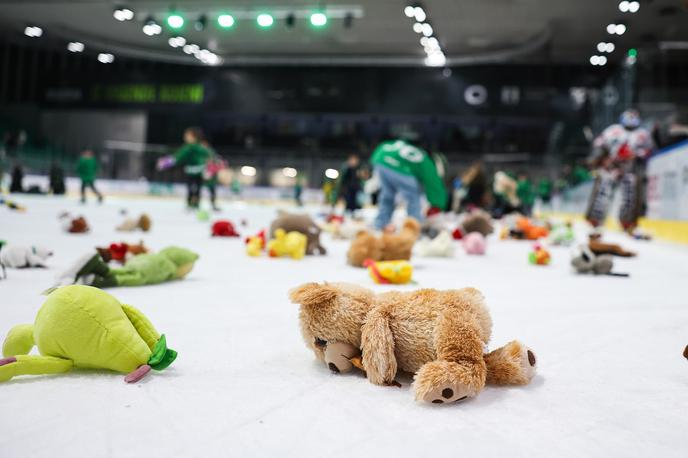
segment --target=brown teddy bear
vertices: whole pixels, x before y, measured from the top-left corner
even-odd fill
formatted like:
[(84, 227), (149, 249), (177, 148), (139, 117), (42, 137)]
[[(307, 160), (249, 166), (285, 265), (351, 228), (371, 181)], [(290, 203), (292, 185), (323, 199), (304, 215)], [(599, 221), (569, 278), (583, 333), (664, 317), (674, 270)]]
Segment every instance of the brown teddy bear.
[(348, 264), (358, 267), (363, 267), (366, 260), (371, 259), (375, 261), (409, 260), (411, 257), (413, 246), (420, 234), (421, 228), (417, 220), (413, 218), (407, 218), (404, 222), (401, 229), (398, 233), (384, 233), (379, 237), (368, 231), (362, 231), (358, 233), (351, 243), (347, 256)]
[(487, 383), (498, 385), (527, 385), (536, 373), (536, 356), (528, 347), (516, 341), (486, 354), (485, 349), (490, 338), (492, 323), (482, 295), (478, 290), (471, 288), (442, 291), (431, 289), (423, 289), (411, 292), (390, 292), (379, 294), (353, 284), (339, 283), (307, 283), (290, 291), (291, 302), (300, 304), (300, 327), (307, 346), (335, 372), (339, 372), (338, 362), (331, 357), (328, 346), (345, 344), (342, 348), (361, 349), (363, 368), (369, 381), (378, 385), (392, 385), (398, 370), (415, 374), (413, 383), (416, 400), (434, 403), (448, 403), (476, 396)]
[(286, 232), (298, 232), (304, 234), (307, 238), (306, 255), (312, 255), (319, 254), (324, 255), (327, 251), (320, 243), (320, 237), (321, 229), (307, 214), (293, 214), (282, 211), (280, 211), (277, 218), (273, 221), (270, 227), (270, 238), (274, 240), (276, 230), (281, 228)]

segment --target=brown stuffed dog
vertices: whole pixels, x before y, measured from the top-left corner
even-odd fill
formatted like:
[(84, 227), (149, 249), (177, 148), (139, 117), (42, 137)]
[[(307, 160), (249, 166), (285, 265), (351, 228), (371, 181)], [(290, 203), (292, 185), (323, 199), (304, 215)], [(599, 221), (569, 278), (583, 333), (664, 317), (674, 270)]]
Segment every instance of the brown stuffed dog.
[(419, 222), (412, 218), (407, 218), (404, 222), (401, 229), (398, 233), (384, 233), (379, 237), (367, 231), (362, 231), (358, 233), (351, 243), (347, 256), (348, 264), (358, 267), (363, 267), (365, 260), (370, 259), (377, 261), (410, 260), (413, 246), (420, 234), (421, 228)]
[(75, 218), (71, 216), (68, 212), (64, 212), (59, 215), (60, 223), (64, 231), (71, 233), (84, 233), (89, 232), (90, 228), (85, 218), (81, 216)]
[(138, 219), (128, 218), (124, 220), (116, 229), (117, 231), (128, 232), (132, 232), (138, 229), (142, 230), (144, 232), (148, 232), (152, 226), (152, 222), (150, 218), (147, 214), (142, 214)]
[[(484, 350), (490, 338), (492, 323), (482, 295), (478, 290), (471, 288), (442, 291), (426, 289), (409, 292), (390, 292), (376, 295), (371, 291), (353, 284), (339, 283), (326, 284), (307, 283), (290, 291), (291, 302), (300, 304), (300, 327), (307, 346), (312, 349), (319, 360), (327, 362), (328, 346), (334, 344), (345, 344), (344, 348), (361, 349), (363, 368), (369, 381), (377, 385), (392, 385), (398, 370), (415, 373), (414, 386), (416, 400), (434, 403), (453, 402), (476, 396), (487, 383), (499, 385), (523, 385), (529, 383), (536, 371), (536, 357), (530, 349), (516, 340), (485, 355)], [(334, 372), (339, 372), (336, 360), (327, 364)]]
[(277, 218), (273, 221), (270, 227), (270, 237), (272, 240), (275, 236), (275, 230), (282, 228), (286, 233), (294, 231), (304, 234), (307, 238), (306, 254), (309, 255), (319, 254), (323, 255), (327, 253), (326, 249), (320, 244), (320, 237), (321, 229), (307, 214), (291, 214), (280, 210)]
[(592, 234), (589, 238), (589, 247), (592, 252), (596, 255), (605, 255), (605, 254), (618, 256), (621, 257), (635, 257), (637, 253), (626, 250), (617, 244), (605, 243), (601, 241), (601, 236), (598, 234)]

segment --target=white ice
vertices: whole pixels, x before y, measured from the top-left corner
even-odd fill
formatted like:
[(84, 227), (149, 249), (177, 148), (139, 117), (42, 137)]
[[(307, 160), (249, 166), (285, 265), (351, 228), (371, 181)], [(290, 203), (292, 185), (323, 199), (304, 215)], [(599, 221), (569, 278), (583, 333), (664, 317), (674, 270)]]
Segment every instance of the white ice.
[[(632, 274), (630, 278), (575, 276), (569, 269), (567, 248), (552, 248), (553, 264), (545, 268), (527, 264), (528, 242), (490, 240), (486, 257), (468, 257), (459, 249), (454, 259), (415, 259), (417, 287), (452, 288), (474, 285), (485, 293), (494, 320), (493, 348), (516, 338), (530, 345), (538, 355), (539, 373), (528, 387), (486, 388), (475, 400), (449, 406), (415, 404), (407, 378), (402, 389), (375, 387), (359, 375), (334, 375), (307, 350), (298, 331), (297, 308), (286, 299), (289, 288), (310, 281), (353, 281), (377, 290), (365, 272), (345, 265), (347, 243), (323, 238), (330, 255), (297, 260), (246, 257), (241, 239), (214, 239), (209, 236), (209, 226), (183, 210), (179, 199), (108, 199), (104, 205), (81, 206), (71, 199), (21, 197), (29, 212), (22, 214), (0, 207), (0, 238), (16, 244), (45, 244), (56, 251), (47, 270), (9, 270), (7, 280), (0, 280), (0, 334), (4, 335), (12, 325), (32, 321), (55, 274), (84, 252), (112, 241), (142, 241), (155, 250), (173, 243), (194, 249), (202, 256), (187, 280), (157, 286), (113, 289), (108, 292), (144, 311), (180, 356), (172, 366), (133, 385), (124, 384), (122, 374), (78, 370), (66, 375), (21, 377), (0, 385), (0, 457), (214, 457), (409, 456), (456, 457), (480, 456), (577, 457), (688, 457), (688, 362), (680, 355), (688, 341), (688, 247), (659, 242), (638, 242), (619, 235), (608, 236), (639, 252), (637, 259), (618, 259), (616, 270)], [(250, 223), (240, 231), (247, 234), (266, 226), (275, 213), (275, 207), (224, 203), (224, 211), (217, 216)], [(150, 212), (154, 222), (152, 233), (124, 235), (114, 231), (122, 207), (135, 215), (142, 211)], [(62, 234), (56, 216), (62, 209), (85, 215), (94, 229), (87, 235)]]

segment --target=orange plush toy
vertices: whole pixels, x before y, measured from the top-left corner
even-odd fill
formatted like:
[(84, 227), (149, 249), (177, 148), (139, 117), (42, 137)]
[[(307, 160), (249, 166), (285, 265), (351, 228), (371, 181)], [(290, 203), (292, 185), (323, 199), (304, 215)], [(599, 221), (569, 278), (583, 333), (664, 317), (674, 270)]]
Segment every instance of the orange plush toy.
[(549, 236), (549, 228), (545, 226), (536, 226), (528, 217), (519, 217), (516, 222), (516, 229), (511, 231), (511, 237), (529, 240), (536, 240)]

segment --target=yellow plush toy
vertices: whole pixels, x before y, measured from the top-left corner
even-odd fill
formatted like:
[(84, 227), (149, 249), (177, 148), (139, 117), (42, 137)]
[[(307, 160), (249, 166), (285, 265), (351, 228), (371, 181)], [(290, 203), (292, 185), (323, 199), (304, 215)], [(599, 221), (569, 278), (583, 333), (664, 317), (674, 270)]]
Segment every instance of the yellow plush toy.
[[(165, 336), (158, 333), (148, 319), (138, 310), (128, 305), (120, 304), (118, 300), (102, 290), (90, 286), (75, 285), (59, 288), (51, 293), (38, 312), (34, 324), (17, 325), (10, 330), (3, 345), (4, 359), (0, 359), (0, 383), (19, 375), (55, 374), (67, 372), (74, 368), (106, 369), (128, 374), (125, 378), (126, 383), (134, 383), (144, 377), (151, 369), (164, 370), (175, 360), (177, 353), (173, 350), (167, 349)], [(35, 344), (41, 355), (28, 355)]]
[(302, 259), (305, 255), (307, 243), (307, 237), (302, 233), (294, 231), (286, 233), (283, 229), (277, 229), (274, 234), (275, 238), (269, 241), (267, 245), (267, 248), (269, 256), (274, 257), (288, 256), (294, 259)]
[(368, 272), (375, 283), (382, 284), (405, 284), (411, 282), (413, 271), (413, 267), (409, 262), (404, 260), (390, 261), (380, 261), (366, 260), (363, 265), (368, 268)]

